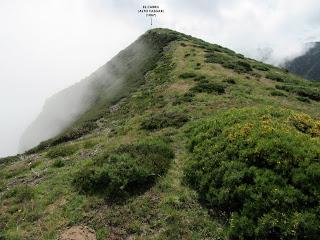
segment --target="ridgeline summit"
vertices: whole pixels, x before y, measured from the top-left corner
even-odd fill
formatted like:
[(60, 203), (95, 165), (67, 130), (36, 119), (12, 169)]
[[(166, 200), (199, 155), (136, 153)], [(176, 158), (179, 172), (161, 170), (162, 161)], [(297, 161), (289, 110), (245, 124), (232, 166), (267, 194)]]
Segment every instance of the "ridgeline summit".
[(87, 78), (55, 95), (47, 100), (41, 113), (26, 131), (20, 142), (22, 154), (0, 159), (0, 239), (74, 239), (75, 235), (82, 239), (317, 239), (320, 235), (320, 112), (320, 83), (306, 80), (283, 69), (250, 59), (227, 48), (167, 29), (152, 29), (146, 33)]

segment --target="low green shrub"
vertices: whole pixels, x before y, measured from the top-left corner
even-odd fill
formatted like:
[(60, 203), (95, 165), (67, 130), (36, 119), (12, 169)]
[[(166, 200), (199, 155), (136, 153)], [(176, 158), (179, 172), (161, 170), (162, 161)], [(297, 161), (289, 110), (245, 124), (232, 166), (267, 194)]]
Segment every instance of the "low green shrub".
[(232, 60), (232, 58), (224, 54), (218, 53), (210, 53), (205, 55), (205, 62), (210, 63), (223, 64)]
[(60, 158), (56, 159), (55, 159), (52, 165), (52, 166), (56, 168), (60, 168), (64, 166), (65, 164), (64, 160)]
[(220, 83), (211, 82), (205, 79), (204, 80), (200, 80), (200, 81), (196, 83), (196, 85), (190, 89), (190, 91), (195, 92), (202, 92), (211, 93), (224, 94), (225, 92), (226, 86)]
[(153, 114), (147, 117), (143, 120), (141, 124), (141, 128), (147, 130), (156, 130), (168, 127), (174, 127), (178, 128), (183, 126), (189, 119), (187, 115), (183, 113), (179, 112), (162, 112), (157, 114)]
[(269, 72), (266, 74), (266, 78), (269, 78), (267, 79), (273, 80), (279, 82), (285, 82), (285, 77), (282, 75), (278, 73), (273, 72)]
[(299, 96), (295, 97), (298, 98), (296, 99), (302, 102), (309, 103), (311, 103), (310, 99), (306, 97)]
[(45, 150), (49, 148), (60, 144), (63, 143), (77, 139), (89, 133), (98, 127), (97, 123), (95, 122), (96, 118), (95, 120), (85, 122), (76, 127), (67, 130), (63, 133), (49, 140), (41, 142), (39, 145), (31, 149), (26, 152), (28, 154), (32, 154)]
[(30, 186), (25, 184), (21, 184), (16, 186), (7, 192), (4, 196), (6, 198), (14, 198), (14, 201), (17, 203), (22, 203), (26, 201), (30, 201), (34, 196), (34, 189)]
[(205, 49), (209, 52), (214, 52), (225, 53), (232, 56), (236, 56), (236, 53), (232, 50), (229, 49), (216, 44), (207, 44), (206, 46), (205, 44)]
[(77, 139), (89, 133), (98, 127), (97, 123), (94, 121), (87, 121), (85, 122), (79, 126), (68, 130), (63, 134), (53, 139), (52, 144), (53, 146), (58, 144), (66, 142)]
[(206, 76), (200, 75), (194, 78), (195, 81), (200, 81), (206, 79)]
[(201, 63), (196, 63), (196, 65), (194, 69), (196, 70), (200, 70), (201, 68)]
[(189, 78), (193, 78), (197, 76), (195, 73), (189, 72), (185, 72), (187, 73), (183, 73), (179, 75), (179, 77), (185, 79)]
[(254, 68), (261, 71), (269, 71), (270, 70), (269, 67), (263, 64), (254, 64), (253, 67)]
[(254, 108), (234, 109), (218, 113), (213, 117), (207, 120), (195, 123), (188, 131), (190, 142), (190, 156), (185, 171), (185, 181), (198, 192), (199, 197), (211, 210), (224, 213), (228, 221), (227, 231), (229, 239), (317, 239), (320, 234), (320, 210), (319, 206), (320, 198), (320, 139), (315, 133), (320, 129), (315, 120), (304, 114), (299, 114), (282, 109), (269, 107), (260, 109)]
[(272, 95), (270, 96), (288, 96), (286, 94), (281, 91), (276, 90), (272, 90), (270, 94)]
[(237, 57), (241, 59), (245, 59), (244, 55), (242, 54), (236, 54)]
[(229, 84), (236, 84), (236, 81), (232, 78), (228, 78), (225, 80), (223, 81)]
[(5, 165), (10, 164), (16, 162), (20, 160), (19, 155), (17, 156), (12, 156), (1, 158), (0, 159), (0, 165)]
[(236, 62), (239, 67), (238, 68), (240, 71), (249, 72), (253, 71), (252, 70), (251, 64), (245, 61), (240, 61), (242, 60)]
[(235, 70), (236, 72), (243, 73), (248, 73), (252, 71), (252, 67), (251, 66), (248, 62), (242, 61), (230, 61), (223, 63), (223, 67)]
[(320, 101), (320, 90), (317, 88), (315, 88), (307, 86), (301, 86), (294, 84), (289, 84), (285, 85), (276, 85), (275, 87), (280, 90), (284, 90), (288, 92), (290, 92), (302, 97), (309, 98), (310, 100), (319, 101)]
[(46, 153), (46, 157), (51, 158), (64, 157), (69, 156), (73, 154), (78, 150), (78, 146), (74, 145), (59, 145), (54, 147), (53, 147)]
[(194, 93), (189, 91), (189, 92), (186, 93), (182, 95), (176, 96), (177, 97), (173, 100), (172, 104), (174, 105), (177, 105), (188, 102), (188, 103), (193, 101), (193, 99), (195, 95)]
[(181, 97), (182, 101), (187, 102), (192, 102), (193, 98), (195, 95), (193, 92), (188, 92), (184, 94), (183, 93), (182, 99)]
[(167, 171), (171, 162), (174, 157), (174, 153), (168, 143), (159, 139), (147, 139), (147, 140), (132, 144), (123, 145), (111, 152), (102, 155), (96, 158), (77, 172), (74, 177), (73, 184), (81, 193), (95, 194), (97, 193), (102, 194), (108, 197), (124, 197), (139, 193), (148, 189), (156, 180), (159, 176), (163, 176)]

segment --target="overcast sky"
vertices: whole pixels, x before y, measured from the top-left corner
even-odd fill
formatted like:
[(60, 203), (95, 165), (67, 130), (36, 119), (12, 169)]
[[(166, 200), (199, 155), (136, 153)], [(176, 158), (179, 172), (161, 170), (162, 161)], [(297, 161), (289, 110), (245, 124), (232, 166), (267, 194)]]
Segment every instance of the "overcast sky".
[(150, 21), (136, 11), (144, 4), (157, 4), (166, 11), (155, 19), (153, 27), (162, 27), (171, 28), (231, 48), (248, 56), (256, 58), (267, 56), (270, 63), (279, 64), (286, 59), (299, 55), (303, 50), (304, 43), (319, 40), (320, 28), (320, 3), (316, 0), (183, 0), (0, 0), (0, 157), (16, 153), (19, 138), (24, 130), (41, 110), (45, 99), (60, 90), (80, 80), (88, 75), (133, 41), (140, 35), (150, 28)]

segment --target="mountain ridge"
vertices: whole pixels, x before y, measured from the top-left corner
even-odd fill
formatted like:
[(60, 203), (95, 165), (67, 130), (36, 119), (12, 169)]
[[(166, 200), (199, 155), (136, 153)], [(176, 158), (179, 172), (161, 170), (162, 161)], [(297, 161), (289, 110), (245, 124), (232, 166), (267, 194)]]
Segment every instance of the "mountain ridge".
[[(159, 39), (149, 36), (156, 32), (148, 31), (132, 44), (118, 54), (107, 63), (94, 72), (88, 77), (47, 99), (42, 111), (35, 121), (30, 125), (21, 138), (19, 146), (19, 153), (31, 148), (48, 139), (55, 137), (65, 130), (88, 110), (92, 104), (98, 104), (99, 100), (103, 95), (107, 95), (111, 99), (105, 101), (117, 101), (117, 99), (112, 99), (112, 95), (117, 95), (117, 91), (121, 88), (120, 84), (138, 85), (139, 79), (135, 79), (136, 82), (119, 78), (119, 72), (124, 71), (125, 66), (128, 68), (126, 75), (135, 74), (131, 69), (137, 69), (143, 72), (147, 70), (138, 69), (138, 65), (145, 67), (144, 65), (152, 64), (158, 58), (157, 53), (163, 44), (171, 40)], [(139, 52), (143, 52), (146, 59), (137, 57), (129, 60), (127, 56), (138, 56)], [(158, 35), (166, 37), (170, 35)], [(142, 75), (137, 77), (142, 79)], [(128, 93), (122, 93), (124, 96)]]
[[(318, 206), (320, 191), (317, 183), (319, 179), (320, 133), (320, 84), (289, 73), (285, 70), (250, 59), (227, 48), (167, 29), (154, 29), (146, 33), (155, 49), (155, 61), (151, 61), (146, 52), (123, 56), (123, 63), (129, 63), (137, 57), (136, 74), (128, 74), (127, 65), (119, 70), (117, 79), (128, 79), (138, 84), (117, 92), (112, 100), (99, 84), (95, 93), (100, 97), (81, 117), (58, 135), (17, 156), (0, 159), (0, 239), (62, 239), (75, 229), (88, 229), (99, 239), (318, 239), (320, 222)], [(121, 89), (129, 85), (121, 85)]]

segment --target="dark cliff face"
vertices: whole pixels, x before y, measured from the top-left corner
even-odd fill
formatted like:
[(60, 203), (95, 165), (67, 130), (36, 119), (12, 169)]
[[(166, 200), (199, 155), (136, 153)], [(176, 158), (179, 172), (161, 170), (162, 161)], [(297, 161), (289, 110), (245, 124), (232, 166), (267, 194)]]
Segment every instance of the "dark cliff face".
[(315, 42), (317, 43), (312, 43), (313, 46), (303, 55), (292, 60), (286, 63), (286, 68), (291, 72), (302, 76), (307, 79), (312, 80), (320, 80), (320, 42)]
[(39, 143), (55, 137), (66, 131), (66, 138), (77, 138), (77, 134), (68, 132), (68, 127), (72, 125), (80, 131), (86, 131), (87, 128), (92, 128), (90, 121), (95, 120), (108, 109), (109, 105), (128, 95), (131, 90), (143, 83), (145, 73), (152, 69), (161, 56), (164, 47), (170, 42), (176, 38), (175, 34), (163, 34), (151, 30), (140, 37), (133, 43), (88, 77), (49, 98), (45, 103), (42, 111), (36, 119), (26, 130), (20, 139), (19, 148), (19, 152), (23, 152), (38, 145)]

